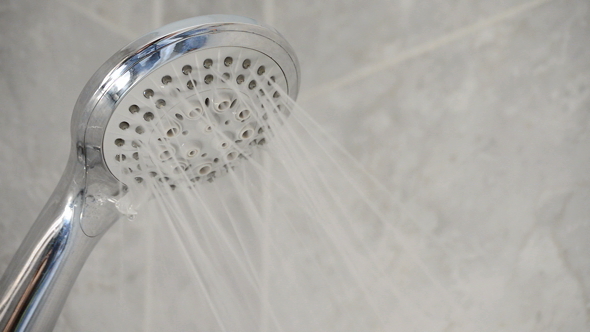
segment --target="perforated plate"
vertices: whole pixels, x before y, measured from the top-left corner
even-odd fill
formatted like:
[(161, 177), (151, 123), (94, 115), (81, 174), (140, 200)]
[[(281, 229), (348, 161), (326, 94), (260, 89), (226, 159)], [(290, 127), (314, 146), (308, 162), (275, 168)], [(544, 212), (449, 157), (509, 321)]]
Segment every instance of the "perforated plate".
[[(190, 53), (164, 65), (136, 84), (120, 101), (107, 126), (103, 143), (103, 156), (110, 171), (123, 183), (141, 183), (149, 176), (170, 184), (188, 180), (210, 179), (224, 173), (242, 155), (250, 155), (255, 147), (263, 142), (266, 128), (262, 120), (265, 116), (261, 100), (261, 86), (268, 77), (286, 92), (286, 81), (282, 71), (274, 61), (264, 54), (250, 49), (235, 47), (220, 47)], [(266, 98), (272, 97), (278, 108), (282, 108), (280, 94), (266, 81), (264, 88)]]

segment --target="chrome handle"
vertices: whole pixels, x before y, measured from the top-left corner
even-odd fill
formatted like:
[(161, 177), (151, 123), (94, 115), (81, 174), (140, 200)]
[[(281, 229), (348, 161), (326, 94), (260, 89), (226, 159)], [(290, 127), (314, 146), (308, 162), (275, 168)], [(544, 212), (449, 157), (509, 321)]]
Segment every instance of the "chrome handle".
[(86, 259), (104, 232), (120, 216), (112, 206), (100, 205), (98, 209), (92, 205), (93, 218), (99, 211), (103, 226), (101, 233), (95, 236), (89, 236), (84, 233), (81, 222), (84, 211), (89, 208), (87, 201), (86, 169), (72, 157), (59, 184), (16, 253), (0, 281), (0, 332), (23, 331), (49, 331), (53, 329), (69, 293)]

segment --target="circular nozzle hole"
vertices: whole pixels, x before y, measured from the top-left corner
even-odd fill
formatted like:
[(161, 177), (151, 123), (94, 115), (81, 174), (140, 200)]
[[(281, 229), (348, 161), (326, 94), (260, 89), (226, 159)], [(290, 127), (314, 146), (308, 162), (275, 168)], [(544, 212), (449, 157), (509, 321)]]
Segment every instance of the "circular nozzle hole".
[(190, 119), (194, 119), (199, 117), (202, 114), (203, 110), (199, 107), (194, 108), (194, 109), (189, 111), (187, 115)]
[(145, 91), (144, 89), (143, 96), (148, 99), (154, 96), (154, 91), (151, 89), (146, 89)]
[(252, 80), (248, 85), (248, 88), (251, 90), (255, 88), (257, 84), (256, 85), (256, 81)]
[(248, 109), (244, 109), (236, 114), (236, 118), (241, 121), (243, 121), (249, 118), (251, 114), (249, 110)]
[(172, 157), (172, 153), (168, 150), (165, 150), (161, 152), (158, 157), (159, 157), (160, 160), (164, 161), (170, 159)]
[(134, 104), (129, 107), (129, 112), (132, 114), (138, 113), (140, 109), (139, 106), (138, 106)]
[(185, 75), (189, 75), (192, 71), (192, 66), (188, 65), (184, 65), (182, 69), (182, 73)]
[(167, 130), (166, 135), (169, 137), (173, 137), (177, 136), (180, 132), (179, 128), (175, 127), (174, 127)]
[(244, 140), (252, 137), (254, 133), (254, 130), (250, 128), (243, 130), (240, 134), (240, 138)]
[(150, 112), (146, 112), (143, 117), (145, 121), (150, 121), (154, 119), (154, 114)]
[(181, 163), (174, 167), (173, 172), (177, 174), (179, 174), (187, 170), (188, 168), (187, 164)]
[(114, 142), (116, 146), (120, 147), (124, 145), (125, 144), (125, 140), (120, 138), (117, 138)]
[(228, 161), (232, 161), (236, 159), (238, 157), (238, 153), (234, 151), (231, 152), (226, 155), (226, 157)]
[(120, 129), (124, 130), (128, 129), (130, 125), (129, 124), (128, 122), (124, 121), (120, 123), (119, 126)]
[(135, 130), (137, 134), (143, 134), (145, 131), (143, 127), (141, 126), (137, 126)]
[(192, 149), (188, 151), (187, 152), (187, 157), (189, 158), (193, 158), (197, 156), (199, 152), (199, 150), (197, 149)]
[(245, 80), (245, 79), (244, 75), (238, 75), (236, 79), (236, 83), (238, 84), (242, 84)]
[(188, 89), (193, 90), (197, 84), (197, 81), (195, 80), (189, 80), (186, 85)]
[(242, 64), (242, 66), (244, 69), (248, 69), (251, 65), (251, 60), (249, 59), (245, 59)]
[(233, 63), (233, 58), (231, 57), (226, 57), (224, 60), (224, 64), (227, 68), (228, 67)]
[(165, 85), (166, 85), (171, 82), (172, 82), (172, 77), (170, 75), (166, 75), (162, 77), (161, 82)]
[(198, 171), (199, 175), (204, 175), (208, 174), (211, 170), (211, 166), (208, 165), (204, 165), (200, 167)]
[(229, 108), (231, 104), (230, 101), (226, 100), (224, 100), (216, 105), (216, 110), (220, 112), (224, 111)]
[(260, 66), (257, 70), (257, 74), (259, 75), (263, 75), (265, 72), (265, 68), (264, 66)]
[(155, 106), (159, 109), (160, 109), (165, 106), (166, 106), (166, 101), (162, 99), (160, 99), (156, 101)]
[(206, 59), (203, 63), (204, 68), (209, 69), (213, 64), (213, 63), (212, 59)]
[(213, 78), (214, 80), (213, 75), (209, 74), (205, 76), (204, 81), (206, 84), (210, 84), (213, 80)]

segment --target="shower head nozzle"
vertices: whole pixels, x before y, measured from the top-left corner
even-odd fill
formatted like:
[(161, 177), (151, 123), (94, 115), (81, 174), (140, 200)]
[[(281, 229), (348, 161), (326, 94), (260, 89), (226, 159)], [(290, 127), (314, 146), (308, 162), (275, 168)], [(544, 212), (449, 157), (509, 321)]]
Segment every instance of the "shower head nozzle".
[[(250, 153), (253, 145), (261, 140), (265, 129), (260, 119), (264, 115), (259, 100), (266, 90), (278, 97), (278, 89), (285, 92), (294, 100), (297, 96), (299, 84), (299, 71), (297, 59), (292, 49), (282, 36), (273, 29), (259, 24), (252, 20), (236, 16), (214, 15), (185, 20), (168, 25), (137, 40), (112, 57), (95, 75), (86, 86), (77, 104), (73, 122), (73, 133), (76, 141), (84, 147), (87, 168), (101, 166), (119, 181), (127, 184), (141, 182), (149, 176), (169, 180), (182, 176), (197, 179), (222, 173), (237, 156)], [(260, 82), (267, 83), (262, 91)]]

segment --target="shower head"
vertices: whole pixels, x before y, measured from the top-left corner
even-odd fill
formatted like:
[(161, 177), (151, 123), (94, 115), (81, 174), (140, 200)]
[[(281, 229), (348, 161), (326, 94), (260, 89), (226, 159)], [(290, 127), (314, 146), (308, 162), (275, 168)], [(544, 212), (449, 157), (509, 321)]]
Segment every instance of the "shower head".
[[(174, 184), (181, 175), (196, 181), (203, 179), (211, 180), (225, 171), (234, 163), (237, 156), (251, 154), (267, 132), (262, 120), (265, 111), (260, 98), (266, 93), (268, 99), (285, 92), (292, 99), (296, 98), (299, 85), (299, 71), (297, 59), (291, 47), (278, 32), (253, 20), (237, 16), (214, 15), (188, 19), (165, 26), (133, 42), (114, 55), (97, 71), (84, 88), (75, 106), (72, 122), (72, 153), (62, 179), (0, 280), (0, 331), (46, 331), (52, 329), (70, 290), (85, 260), (100, 237), (121, 216), (114, 203), (122, 196), (121, 189), (142, 182), (147, 178), (165, 179), (167, 184)], [(260, 89), (261, 82), (268, 83), (264, 90)], [(280, 108), (280, 98), (274, 102)]]
[(260, 139), (261, 123), (257, 119), (264, 114), (253, 114), (252, 105), (258, 95), (257, 79), (269, 78), (293, 99), (297, 96), (299, 81), (299, 70), (294, 52), (285, 40), (274, 30), (260, 25), (249, 19), (232, 16), (217, 15), (189, 19), (166, 26), (126, 47), (103, 66), (85, 88), (76, 108), (83, 110), (80, 117), (73, 122), (74, 137), (84, 144), (88, 160), (102, 163), (115, 178), (124, 183), (141, 182), (146, 176), (171, 179), (178, 176), (180, 168), (192, 178), (219, 174), (238, 155), (238, 151), (249, 151), (249, 143)]

